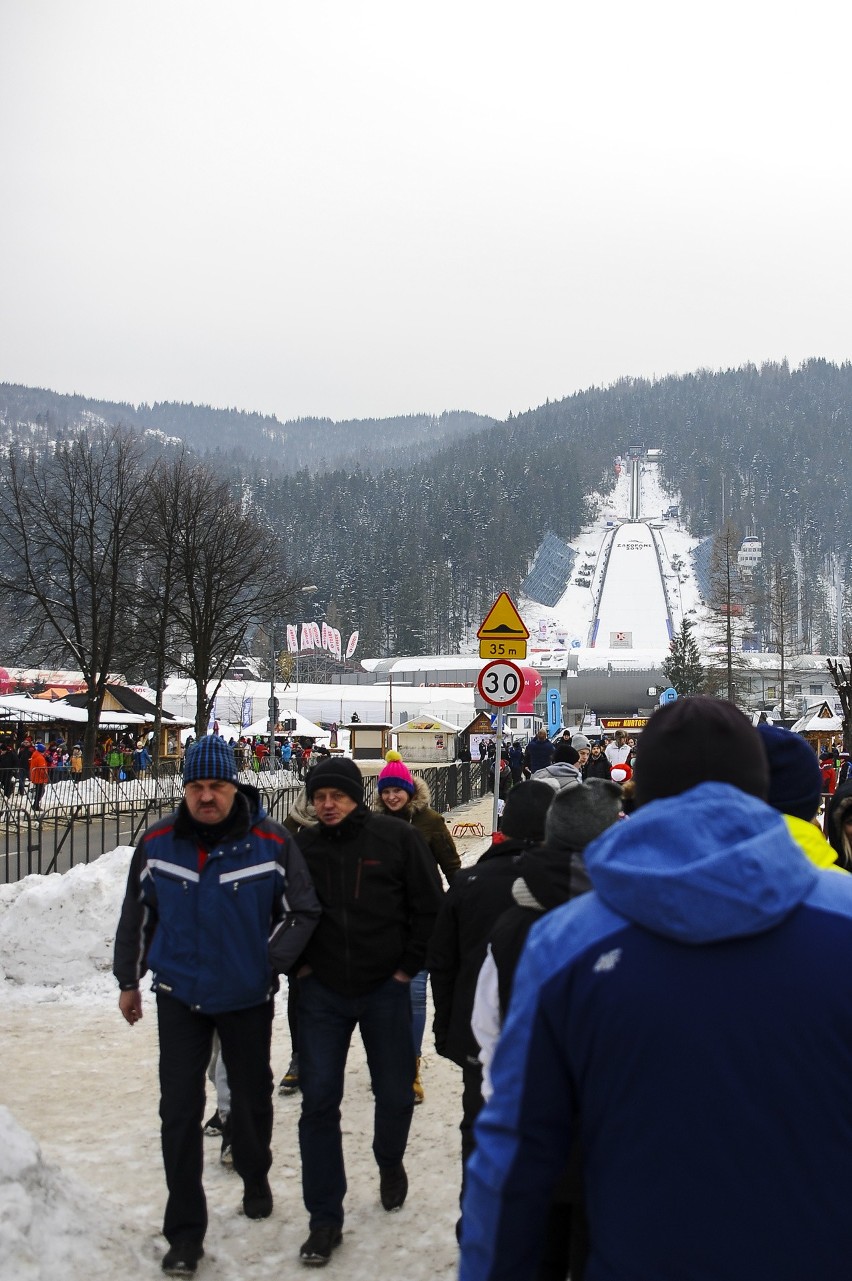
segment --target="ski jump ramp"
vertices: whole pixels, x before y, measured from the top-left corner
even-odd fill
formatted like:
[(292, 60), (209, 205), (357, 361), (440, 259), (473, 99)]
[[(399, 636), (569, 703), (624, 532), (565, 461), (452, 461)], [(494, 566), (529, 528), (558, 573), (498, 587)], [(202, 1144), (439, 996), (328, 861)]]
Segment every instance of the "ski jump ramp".
[(589, 638), (589, 646), (610, 649), (667, 649), (673, 634), (671, 614), (665, 589), (659, 551), (650, 526), (640, 520), (622, 524), (614, 530), (604, 554), (600, 585), (596, 593), (596, 608)]

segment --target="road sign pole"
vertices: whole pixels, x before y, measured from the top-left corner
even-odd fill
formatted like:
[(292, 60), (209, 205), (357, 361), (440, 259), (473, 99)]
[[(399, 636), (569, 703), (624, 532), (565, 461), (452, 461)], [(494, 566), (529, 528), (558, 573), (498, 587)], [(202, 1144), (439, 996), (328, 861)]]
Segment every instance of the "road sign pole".
[(504, 708), (500, 707), (497, 712), (497, 721), (495, 733), (494, 787), (494, 794), (492, 814), (492, 840), (498, 829), (499, 807), (499, 782), (502, 747), (504, 716)]

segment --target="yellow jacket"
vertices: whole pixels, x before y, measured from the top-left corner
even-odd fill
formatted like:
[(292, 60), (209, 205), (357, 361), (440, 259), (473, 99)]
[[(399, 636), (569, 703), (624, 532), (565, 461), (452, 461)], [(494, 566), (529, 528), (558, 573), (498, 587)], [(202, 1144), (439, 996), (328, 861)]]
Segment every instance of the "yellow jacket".
[(837, 853), (825, 838), (819, 828), (810, 822), (785, 814), (784, 819), (792, 838), (810, 861), (818, 867), (831, 869), (846, 874), (846, 869), (837, 866)]

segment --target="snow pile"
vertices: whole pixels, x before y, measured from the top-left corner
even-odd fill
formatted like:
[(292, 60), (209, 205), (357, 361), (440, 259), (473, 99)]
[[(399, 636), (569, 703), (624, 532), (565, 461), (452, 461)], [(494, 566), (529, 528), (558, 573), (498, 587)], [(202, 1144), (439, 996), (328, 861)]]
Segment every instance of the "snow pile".
[(95, 1262), (100, 1248), (108, 1244), (97, 1202), (84, 1186), (45, 1162), (38, 1144), (18, 1123), (6, 1107), (0, 1106), (0, 1281), (51, 1281), (72, 1275), (93, 1277), (107, 1275), (106, 1267), (133, 1275), (138, 1275), (139, 1259), (129, 1248), (113, 1240), (105, 1251), (103, 1265), (99, 1268)]
[(0, 886), (0, 980), (5, 980), (0, 990), (0, 1002), (86, 998), (104, 994), (115, 995), (115, 982), (111, 975), (113, 943), (132, 850), (128, 847), (121, 847), (89, 864), (77, 866), (65, 874), (31, 875), (13, 884)]

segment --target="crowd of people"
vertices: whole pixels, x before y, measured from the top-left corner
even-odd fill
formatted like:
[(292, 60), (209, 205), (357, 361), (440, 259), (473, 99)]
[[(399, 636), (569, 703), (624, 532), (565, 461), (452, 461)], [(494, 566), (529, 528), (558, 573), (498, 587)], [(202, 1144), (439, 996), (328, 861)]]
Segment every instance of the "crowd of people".
[(45, 786), (69, 779), (78, 782), (82, 774), (83, 758), (82, 745), (77, 742), (69, 747), (61, 735), (44, 741), (23, 733), (18, 740), (10, 736), (0, 739), (0, 782), (3, 796), (7, 802), (16, 794), (28, 797), (34, 811), (40, 810)]
[(342, 754), (315, 760), (284, 828), (267, 818), (257, 789), (242, 781), (233, 748), (212, 734), (187, 750), (181, 807), (147, 831), (134, 852), (114, 950), (121, 1012), (131, 1025), (142, 1016), (141, 977), (150, 970), (159, 1026), (162, 1137), (167, 1189), (164, 1273), (192, 1277), (203, 1257), (207, 1218), (202, 1179), (206, 1072), (217, 1078), (217, 1113), (208, 1124), (242, 1182), (246, 1218), (269, 1217), (273, 1081), (270, 1063), (272, 1004), (282, 975), (287, 979), (292, 1061), (278, 1089), (302, 1094), (299, 1143), (308, 1231), (299, 1256), (304, 1266), (325, 1267), (342, 1244), (346, 1188), (340, 1117), (349, 1044), (356, 1028), (364, 1042), (373, 1093), (377, 1200), (388, 1213), (400, 1210), (409, 1195), (405, 1153), (414, 1108), (424, 1097), (418, 1064), (425, 1032), (427, 975), (431, 976), (436, 1050), (459, 1066), (460, 1206), (457, 1228), (463, 1281), (599, 1281), (604, 1277), (837, 1279), (847, 1276), (852, 1239), (843, 1179), (852, 1144), (852, 1107), (843, 1086), (852, 1067), (851, 977), (843, 961), (852, 931), (852, 781), (837, 784), (828, 803), (825, 838), (816, 822), (825, 789), (822, 766), (803, 738), (771, 725), (754, 728), (733, 706), (694, 697), (655, 712), (638, 742), (594, 743), (583, 734), (536, 735), (510, 773), (499, 830), (478, 862), (465, 868), (424, 781), (390, 752), (368, 809), (359, 765)]
[(291, 773), (301, 780), (305, 779), (312, 763), (331, 753), (323, 745), (315, 745), (311, 739), (286, 737), (274, 740), (274, 756), (271, 752), (269, 738), (242, 736), (237, 740), (231, 740), (230, 744), (233, 748), (238, 765), (241, 769), (259, 772), (271, 769), (276, 769)]

